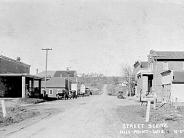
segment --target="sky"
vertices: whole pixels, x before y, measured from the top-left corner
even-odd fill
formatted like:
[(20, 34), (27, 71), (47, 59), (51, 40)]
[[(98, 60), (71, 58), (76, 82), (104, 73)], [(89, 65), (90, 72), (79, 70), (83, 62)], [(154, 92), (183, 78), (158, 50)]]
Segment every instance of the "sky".
[(52, 48), (53, 50), (49, 51), (48, 60), (48, 70), (64, 70), (69, 66), (71, 70), (75, 70), (79, 73), (88, 73), (92, 72), (101, 73), (108, 76), (116, 76), (121, 75), (123, 66), (128, 65), (132, 66), (138, 60), (146, 60), (150, 50), (179, 51), (184, 51), (184, 4), (183, 0), (0, 0), (0, 54), (12, 58), (21, 57), (21, 61), (31, 65), (31, 74), (35, 74), (38, 67), (39, 72), (45, 70), (45, 52), (40, 49), (45, 48)]

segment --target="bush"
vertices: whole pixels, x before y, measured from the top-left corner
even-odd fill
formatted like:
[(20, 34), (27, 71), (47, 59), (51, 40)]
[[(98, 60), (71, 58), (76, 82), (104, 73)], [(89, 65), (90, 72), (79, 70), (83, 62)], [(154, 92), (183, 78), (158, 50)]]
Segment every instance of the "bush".
[(108, 95), (115, 96), (121, 95), (120, 94), (120, 93), (124, 95), (126, 92), (126, 88), (119, 85), (111, 84), (107, 86)]
[(122, 95), (118, 95), (117, 98), (121, 99), (125, 99), (126, 97)]

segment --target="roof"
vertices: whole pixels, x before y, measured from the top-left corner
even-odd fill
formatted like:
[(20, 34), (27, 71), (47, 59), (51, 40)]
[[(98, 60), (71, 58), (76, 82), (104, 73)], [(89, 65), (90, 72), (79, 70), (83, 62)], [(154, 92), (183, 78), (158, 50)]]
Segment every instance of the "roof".
[(22, 64), (22, 65), (30, 67), (31, 66), (27, 64), (14, 59), (1, 55), (0, 54), (0, 59), (3, 59), (8, 61), (17, 63), (18, 64)]
[(173, 71), (169, 70), (167, 70), (160, 73), (162, 76), (165, 76), (171, 73)]
[(68, 77), (69, 74), (69, 77), (75, 77), (76, 75), (76, 71), (72, 70), (68, 70), (70, 71), (56, 71), (54, 75), (54, 77)]
[(150, 50), (150, 55), (148, 56), (153, 57), (155, 57), (157, 59), (184, 59), (184, 51), (158, 51)]
[(136, 61), (134, 65), (134, 68), (137, 68), (140, 64), (140, 68), (148, 68), (148, 62), (146, 61)]
[[(47, 81), (47, 87), (50, 87), (55, 88), (53, 87), (58, 88), (59, 88), (63, 87), (61, 88), (65, 87), (65, 79), (63, 78), (56, 77), (52, 77), (51, 79)], [(45, 81), (42, 81), (42, 82), (41, 86), (44, 87), (45, 87)]]
[[(77, 75), (76, 71), (72, 70), (68, 71), (47, 71), (47, 77), (51, 77), (49, 78), (54, 77), (68, 77), (68, 73), (69, 75), (69, 77), (76, 77), (76, 73)], [(37, 76), (44, 77), (45, 77), (46, 71), (45, 71), (38, 73)]]
[(19, 77), (17, 76), (24, 77), (22, 76), (36, 79), (40, 79), (42, 78), (37, 76), (24, 73), (3, 73), (5, 74), (0, 74), (0, 76), (5, 77)]
[[(47, 71), (47, 77), (53, 77), (56, 71)], [(41, 72), (37, 74), (36, 75), (40, 77), (45, 77), (46, 71), (42, 71), (44, 72)]]
[(145, 75), (153, 75), (153, 72), (149, 70), (139, 70), (137, 73), (138, 76), (140, 74)]

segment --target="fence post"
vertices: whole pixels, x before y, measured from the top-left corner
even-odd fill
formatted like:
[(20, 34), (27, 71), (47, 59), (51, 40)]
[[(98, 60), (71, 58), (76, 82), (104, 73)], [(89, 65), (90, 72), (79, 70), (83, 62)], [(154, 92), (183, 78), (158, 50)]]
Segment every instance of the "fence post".
[(148, 99), (147, 103), (148, 102), (147, 106), (146, 115), (146, 122), (149, 122), (150, 114), (150, 101)]
[(5, 99), (1, 100), (2, 109), (3, 115), (3, 117), (6, 117), (6, 113), (5, 100), (3, 100)]
[(155, 92), (154, 95), (154, 109), (156, 109), (156, 97), (157, 97)]

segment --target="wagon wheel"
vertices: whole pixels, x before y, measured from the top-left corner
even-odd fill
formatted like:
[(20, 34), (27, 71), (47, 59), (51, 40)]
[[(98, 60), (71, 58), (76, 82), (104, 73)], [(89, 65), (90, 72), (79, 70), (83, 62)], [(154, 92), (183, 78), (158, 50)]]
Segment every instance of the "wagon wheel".
[(56, 97), (58, 100), (60, 98), (58, 94), (57, 93)]

